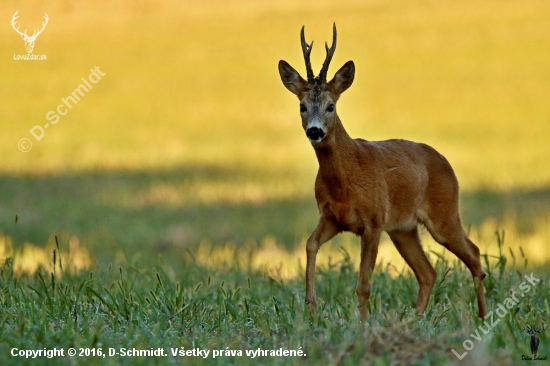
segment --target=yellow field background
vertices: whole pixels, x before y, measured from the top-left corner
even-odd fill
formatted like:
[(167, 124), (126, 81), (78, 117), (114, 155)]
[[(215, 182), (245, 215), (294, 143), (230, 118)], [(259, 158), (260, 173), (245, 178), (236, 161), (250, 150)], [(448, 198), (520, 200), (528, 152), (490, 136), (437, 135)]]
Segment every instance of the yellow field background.
[[(300, 126), (297, 100), (281, 84), (276, 63), (283, 58), (303, 74), (305, 68), (299, 42), (299, 29), (305, 24), (307, 41), (315, 40), (312, 56), (313, 69), (318, 72), (324, 58), (324, 42), (331, 39), (332, 21), (338, 26), (338, 45), (328, 76), (351, 58), (357, 66), (355, 83), (341, 98), (337, 111), (351, 136), (374, 140), (400, 138), (426, 142), (445, 155), (454, 167), (461, 184), (464, 222), (483, 250), (496, 251), (495, 230), (506, 231), (506, 244), (519, 256), (520, 245), (531, 263), (547, 262), (550, 242), (550, 4), (547, 0), (385, 1), (175, 1), (7, 1), (0, 8), (0, 187), (0, 229), (4, 234), (5, 254), (26, 243), (43, 248), (57, 231), (80, 237), (80, 250), (115, 253), (139, 251), (181, 253), (183, 248), (199, 248), (198, 260), (208, 263), (218, 254), (246, 244), (255, 221), (271, 212), (279, 220), (250, 234), (260, 266), (282, 262), (298, 271), (305, 253), (302, 244), (317, 220), (312, 188), (318, 162)], [(97, 65), (106, 75), (38, 142), (28, 133), (32, 126), (46, 124), (45, 113), (56, 108)], [(47, 61), (14, 61), (13, 54), (26, 54), (23, 42), (9, 24), (16, 10), (21, 30), (39, 28), (46, 12), (50, 22), (37, 40), (33, 54), (47, 54)], [(357, 254), (357, 240), (347, 235), (337, 242)], [(16, 147), (21, 138), (30, 138), (34, 147), (24, 154)], [(397, 254), (392, 246), (384, 243), (380, 251), (386, 262)], [(257, 208), (251, 215), (232, 215), (234, 207)], [(339, 251), (335, 245), (324, 248), (325, 262)], [(228, 214), (208, 222), (208, 214), (228, 208)], [(293, 239), (278, 233), (283, 226), (291, 227)], [(139, 238), (159, 236), (159, 242), (146, 240), (133, 248)], [(151, 221), (151, 226), (143, 236), (140, 229)], [(180, 213), (181, 221), (165, 222)], [(427, 239), (427, 248), (436, 249), (437, 245)], [(398, 269), (403, 263), (394, 257)]]

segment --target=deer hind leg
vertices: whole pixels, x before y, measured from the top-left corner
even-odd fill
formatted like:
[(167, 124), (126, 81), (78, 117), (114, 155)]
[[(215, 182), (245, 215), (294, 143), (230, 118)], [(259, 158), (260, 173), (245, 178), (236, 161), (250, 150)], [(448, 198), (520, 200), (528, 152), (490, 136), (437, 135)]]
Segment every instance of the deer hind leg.
[(358, 306), (360, 313), (361, 321), (364, 322), (368, 319), (368, 312), (367, 303), (370, 297), (371, 289), (370, 279), (375, 265), (381, 232), (377, 229), (372, 232), (367, 234), (365, 231), (361, 238), (361, 259), (359, 273), (359, 278), (356, 291), (359, 302), (359, 306)]
[(315, 274), (316, 258), (318, 251), (323, 244), (334, 237), (340, 230), (334, 221), (327, 219), (324, 217), (320, 217), (319, 222), (307, 241), (306, 248), (307, 257), (306, 268), (306, 295), (305, 302), (310, 305), (316, 308), (317, 304), (317, 299), (315, 287)]
[(476, 291), (479, 317), (484, 318), (486, 314), (483, 280), (486, 275), (482, 269), (480, 257), (480, 250), (467, 236), (463, 229), (459, 218), (457, 217), (455, 220), (434, 222), (429, 220), (425, 223), (427, 228), (435, 240), (453, 253), (465, 264), (472, 274)]
[(398, 251), (413, 271), (419, 284), (419, 288), (418, 297), (416, 305), (416, 310), (419, 315), (424, 312), (428, 303), (430, 294), (436, 280), (436, 272), (422, 249), (417, 227), (409, 231), (393, 231), (388, 233), (391, 239)]

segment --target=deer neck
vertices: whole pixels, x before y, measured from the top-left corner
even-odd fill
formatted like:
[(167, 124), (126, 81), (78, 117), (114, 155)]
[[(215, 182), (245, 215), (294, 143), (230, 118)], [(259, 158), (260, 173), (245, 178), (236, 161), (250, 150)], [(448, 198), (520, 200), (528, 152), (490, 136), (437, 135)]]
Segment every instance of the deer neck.
[(339, 200), (344, 200), (347, 196), (349, 180), (347, 175), (355, 170), (353, 165), (356, 160), (352, 158), (356, 155), (357, 146), (355, 142), (347, 133), (338, 116), (334, 122), (334, 127), (320, 144), (314, 145), (314, 149), (319, 163), (319, 178), (321, 178), (329, 189), (331, 196)]

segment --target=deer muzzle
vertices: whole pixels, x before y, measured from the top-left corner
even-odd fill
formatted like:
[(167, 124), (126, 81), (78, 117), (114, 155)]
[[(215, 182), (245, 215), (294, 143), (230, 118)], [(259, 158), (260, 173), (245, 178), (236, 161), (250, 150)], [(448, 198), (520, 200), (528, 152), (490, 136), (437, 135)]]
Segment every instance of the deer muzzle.
[(325, 135), (325, 133), (321, 128), (315, 127), (311, 127), (306, 130), (306, 136), (313, 142), (317, 142), (321, 140)]

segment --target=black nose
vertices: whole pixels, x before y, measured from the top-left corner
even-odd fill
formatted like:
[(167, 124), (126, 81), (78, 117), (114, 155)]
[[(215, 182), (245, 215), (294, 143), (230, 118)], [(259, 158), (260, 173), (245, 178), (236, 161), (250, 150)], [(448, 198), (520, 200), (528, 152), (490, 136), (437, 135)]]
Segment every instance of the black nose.
[(318, 140), (323, 138), (325, 134), (323, 130), (319, 128), (315, 127), (311, 127), (306, 130), (306, 135), (309, 139), (314, 140)]

